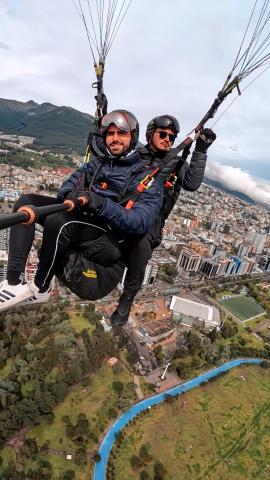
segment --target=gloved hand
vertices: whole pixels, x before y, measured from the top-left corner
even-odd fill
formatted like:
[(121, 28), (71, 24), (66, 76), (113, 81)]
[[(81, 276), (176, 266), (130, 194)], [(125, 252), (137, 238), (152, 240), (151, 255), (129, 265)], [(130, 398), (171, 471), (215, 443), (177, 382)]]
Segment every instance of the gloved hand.
[(81, 193), (78, 197), (83, 197), (87, 199), (87, 201), (85, 204), (81, 203), (81, 206), (84, 207), (84, 206), (90, 210), (94, 212), (98, 212), (102, 207), (105, 199), (101, 196), (92, 191), (85, 191)]
[(73, 201), (75, 205), (76, 205), (78, 197), (78, 191), (74, 190), (71, 191), (66, 193), (64, 199), (67, 199)]
[(206, 154), (209, 147), (215, 140), (216, 138), (216, 134), (211, 129), (207, 128), (206, 128), (201, 131), (201, 132), (199, 136), (196, 141), (195, 147), (195, 151), (197, 151)]
[(184, 160), (186, 160), (190, 154), (190, 150), (192, 145), (191, 143), (187, 145), (186, 145), (183, 150), (182, 153), (181, 158)]

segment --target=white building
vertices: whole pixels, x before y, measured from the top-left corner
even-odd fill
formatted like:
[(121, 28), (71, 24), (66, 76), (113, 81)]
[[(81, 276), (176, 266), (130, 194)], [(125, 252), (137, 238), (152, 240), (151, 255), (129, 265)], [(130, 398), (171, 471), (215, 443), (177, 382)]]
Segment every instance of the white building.
[(193, 326), (194, 320), (201, 322), (204, 326), (206, 330), (211, 330), (220, 326), (220, 314), (218, 309), (214, 306), (201, 303), (193, 301), (183, 297), (173, 296), (171, 301), (170, 308), (173, 314), (173, 320), (178, 321), (183, 325), (189, 327)]

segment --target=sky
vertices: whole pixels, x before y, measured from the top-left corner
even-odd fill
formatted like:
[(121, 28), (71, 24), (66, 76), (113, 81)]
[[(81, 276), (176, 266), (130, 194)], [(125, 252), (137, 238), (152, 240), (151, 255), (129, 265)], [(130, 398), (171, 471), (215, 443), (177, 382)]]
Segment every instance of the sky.
[[(135, 113), (140, 122), (141, 132), (140, 139), (143, 143), (146, 124), (152, 117), (167, 113), (174, 115), (180, 120), (182, 138), (193, 129), (209, 108), (232, 66), (242, 39), (253, 5), (255, 0), (203, 0), (133, 0), (114, 42), (106, 61), (104, 85), (109, 102), (109, 110), (124, 108)], [(50, 102), (57, 105), (67, 105), (91, 114), (95, 111), (94, 91), (90, 86), (95, 80), (92, 57), (84, 28), (71, 0), (0, 0), (0, 97), (23, 101)], [(269, 165), (270, 137), (269, 133), (270, 69), (240, 96), (214, 127), (218, 138), (209, 151), (207, 170), (207, 175), (249, 195), (256, 200), (270, 204), (270, 169)], [(235, 95), (231, 94), (215, 118), (227, 107)], [(91, 5), (95, 5), (96, 0), (89, 0)], [(214, 125), (211, 121), (206, 126)], [(263, 0), (258, 0), (261, 6)]]

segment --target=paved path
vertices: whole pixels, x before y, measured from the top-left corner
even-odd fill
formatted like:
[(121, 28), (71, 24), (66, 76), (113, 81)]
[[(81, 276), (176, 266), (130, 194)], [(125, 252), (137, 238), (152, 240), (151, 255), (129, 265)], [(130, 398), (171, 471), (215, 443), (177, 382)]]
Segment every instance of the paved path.
[(166, 400), (168, 394), (174, 396), (186, 392), (219, 375), (220, 373), (229, 371), (229, 370), (242, 364), (260, 364), (263, 360), (254, 358), (243, 358), (230, 361), (216, 368), (202, 374), (195, 378), (175, 387), (171, 388), (166, 391), (156, 395), (149, 397), (134, 405), (131, 408), (118, 418), (105, 435), (99, 449), (99, 453), (101, 457), (101, 461), (95, 464), (94, 475), (94, 480), (106, 480), (106, 469), (109, 456), (118, 434), (130, 421), (143, 411)]
[(144, 396), (140, 387), (140, 377), (138, 375), (134, 375), (133, 377), (135, 389), (138, 399), (141, 400), (145, 397)]

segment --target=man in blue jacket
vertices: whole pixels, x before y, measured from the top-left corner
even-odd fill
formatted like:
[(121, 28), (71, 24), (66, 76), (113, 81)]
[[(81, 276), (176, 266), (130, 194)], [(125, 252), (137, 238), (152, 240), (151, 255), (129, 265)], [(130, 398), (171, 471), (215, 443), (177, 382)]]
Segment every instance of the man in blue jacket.
[[(136, 117), (130, 112), (123, 110), (118, 110), (105, 115), (101, 122), (101, 131), (107, 151), (107, 155), (96, 159), (75, 171), (68, 180), (63, 183), (57, 199), (35, 194), (24, 195), (15, 203), (14, 212), (23, 205), (29, 204), (37, 207), (61, 202), (66, 199), (72, 200), (77, 206), (73, 212), (59, 212), (39, 220), (40, 224), (44, 226), (43, 238), (37, 272), (33, 282), (27, 283), (24, 278), (25, 266), (34, 238), (35, 226), (17, 225), (11, 228), (7, 278), (0, 286), (0, 311), (25, 302), (29, 300), (39, 302), (48, 300), (50, 293), (50, 283), (68, 249), (90, 241), (95, 241), (109, 229), (123, 235), (125, 240), (134, 235), (144, 235), (150, 228), (158, 216), (163, 200), (163, 189), (162, 180), (157, 179), (138, 196), (133, 207), (127, 210), (120, 202), (135, 190), (140, 182), (146, 177), (145, 164), (138, 152), (133, 152), (138, 140), (139, 132), (139, 126)], [(78, 206), (78, 197), (83, 197), (85, 201), (83, 207)]]

